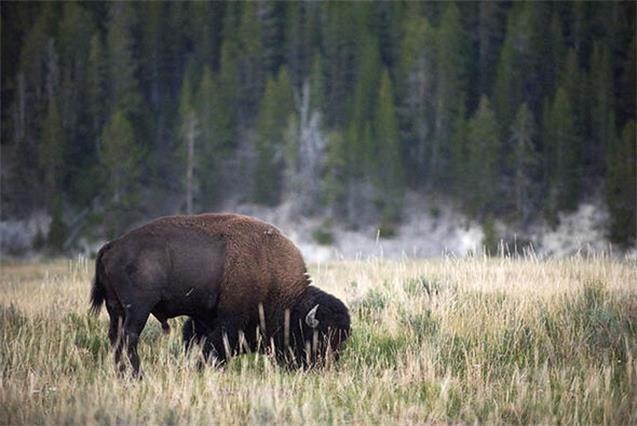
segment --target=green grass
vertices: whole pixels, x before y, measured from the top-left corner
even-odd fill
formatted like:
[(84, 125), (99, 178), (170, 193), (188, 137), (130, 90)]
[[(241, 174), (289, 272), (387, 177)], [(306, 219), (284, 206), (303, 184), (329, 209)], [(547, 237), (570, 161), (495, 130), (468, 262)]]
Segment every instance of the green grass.
[(97, 317), (87, 315), (92, 263), (82, 260), (41, 264), (3, 264), (0, 285), (0, 424), (277, 424), (496, 423), (637, 424), (637, 269), (634, 264), (600, 257), (559, 260), (467, 259), (392, 262), (379, 260), (309, 265), (315, 283), (345, 300), (352, 312), (353, 333), (339, 363), (325, 370), (302, 372), (283, 370), (267, 356), (251, 354), (236, 358), (224, 369), (197, 369), (197, 357), (183, 355), (180, 339), (181, 320), (171, 320), (172, 332), (166, 337), (155, 320), (150, 318), (139, 345), (145, 377), (141, 382), (117, 377), (107, 341), (107, 316), (104, 311)]

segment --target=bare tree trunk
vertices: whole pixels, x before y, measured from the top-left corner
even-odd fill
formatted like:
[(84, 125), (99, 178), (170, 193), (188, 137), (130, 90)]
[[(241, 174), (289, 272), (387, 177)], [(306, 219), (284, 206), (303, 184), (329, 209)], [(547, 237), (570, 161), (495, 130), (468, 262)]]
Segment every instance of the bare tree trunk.
[(296, 198), (302, 211), (308, 212), (316, 207), (320, 194), (321, 173), (324, 166), (324, 154), (327, 142), (320, 128), (321, 117), (319, 112), (310, 110), (311, 101), (309, 81), (305, 81), (300, 93), (296, 96), (295, 100), (298, 117), (298, 125), (291, 137), (295, 140), (291, 141), (295, 145), (294, 158), (288, 159), (286, 174), (287, 180), (287, 192)]

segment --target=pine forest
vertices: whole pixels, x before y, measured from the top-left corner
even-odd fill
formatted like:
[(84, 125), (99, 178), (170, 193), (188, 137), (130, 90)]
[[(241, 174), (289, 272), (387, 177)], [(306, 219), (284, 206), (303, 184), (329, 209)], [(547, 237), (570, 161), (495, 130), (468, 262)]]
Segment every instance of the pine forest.
[(272, 207), (293, 199), (297, 215), (323, 217), (326, 230), (333, 222), (352, 228), (372, 224), (389, 239), (406, 218), (405, 195), (415, 193), (434, 204), (443, 199), (487, 230), (495, 219), (521, 230), (539, 221), (555, 227), (561, 214), (574, 211), (582, 202), (597, 196), (608, 211), (607, 238), (618, 247), (634, 247), (636, 232), (636, 4), (632, 2), (283, 2), (265, 0), (250, 2), (2, 2), (1, 220), (24, 218), (45, 211), (51, 224), (32, 241), (35, 248), (67, 252), (79, 237), (96, 240), (115, 237), (133, 225), (160, 215), (217, 211), (238, 202)]

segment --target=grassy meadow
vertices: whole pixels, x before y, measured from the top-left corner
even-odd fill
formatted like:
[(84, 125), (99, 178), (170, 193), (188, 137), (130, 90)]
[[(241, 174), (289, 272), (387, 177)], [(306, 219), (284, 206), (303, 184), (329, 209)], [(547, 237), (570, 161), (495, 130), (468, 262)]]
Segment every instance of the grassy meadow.
[(107, 340), (107, 314), (103, 308), (98, 317), (88, 316), (88, 299), (94, 262), (82, 259), (47, 263), (2, 263), (0, 285), (0, 424), (284, 424), (537, 423), (637, 424), (637, 264), (599, 256), (556, 260), (485, 258), (388, 261), (379, 259), (308, 265), (316, 284), (343, 299), (351, 309), (354, 332), (338, 365), (321, 371), (291, 372), (278, 367), (268, 356), (248, 355), (236, 358), (224, 369), (197, 369), (196, 355), (184, 356), (180, 346), (180, 319), (171, 320), (172, 332), (166, 337), (154, 317), (149, 320), (139, 346), (145, 376), (142, 381), (117, 378)]

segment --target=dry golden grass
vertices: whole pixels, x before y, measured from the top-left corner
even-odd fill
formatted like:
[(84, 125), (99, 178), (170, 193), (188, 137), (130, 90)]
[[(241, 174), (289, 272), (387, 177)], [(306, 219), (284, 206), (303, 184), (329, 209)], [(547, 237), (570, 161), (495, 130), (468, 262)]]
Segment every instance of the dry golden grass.
[(104, 310), (97, 318), (87, 315), (93, 261), (77, 260), (38, 264), (2, 264), (0, 283), (0, 424), (154, 424), (267, 423), (324, 424), (328, 423), (385, 424), (460, 422), (501, 423), (637, 423), (637, 264), (600, 257), (585, 257), (560, 260), (471, 258), (426, 260), (339, 262), (309, 265), (316, 284), (346, 301), (352, 312), (353, 334), (339, 365), (322, 371), (290, 372), (277, 367), (267, 356), (248, 355), (235, 358), (226, 369), (197, 370), (195, 356), (185, 356), (181, 349), (179, 320), (171, 320), (172, 334), (163, 337), (158, 322), (150, 318), (139, 345), (145, 377), (141, 382), (117, 378), (106, 336), (107, 316)]

